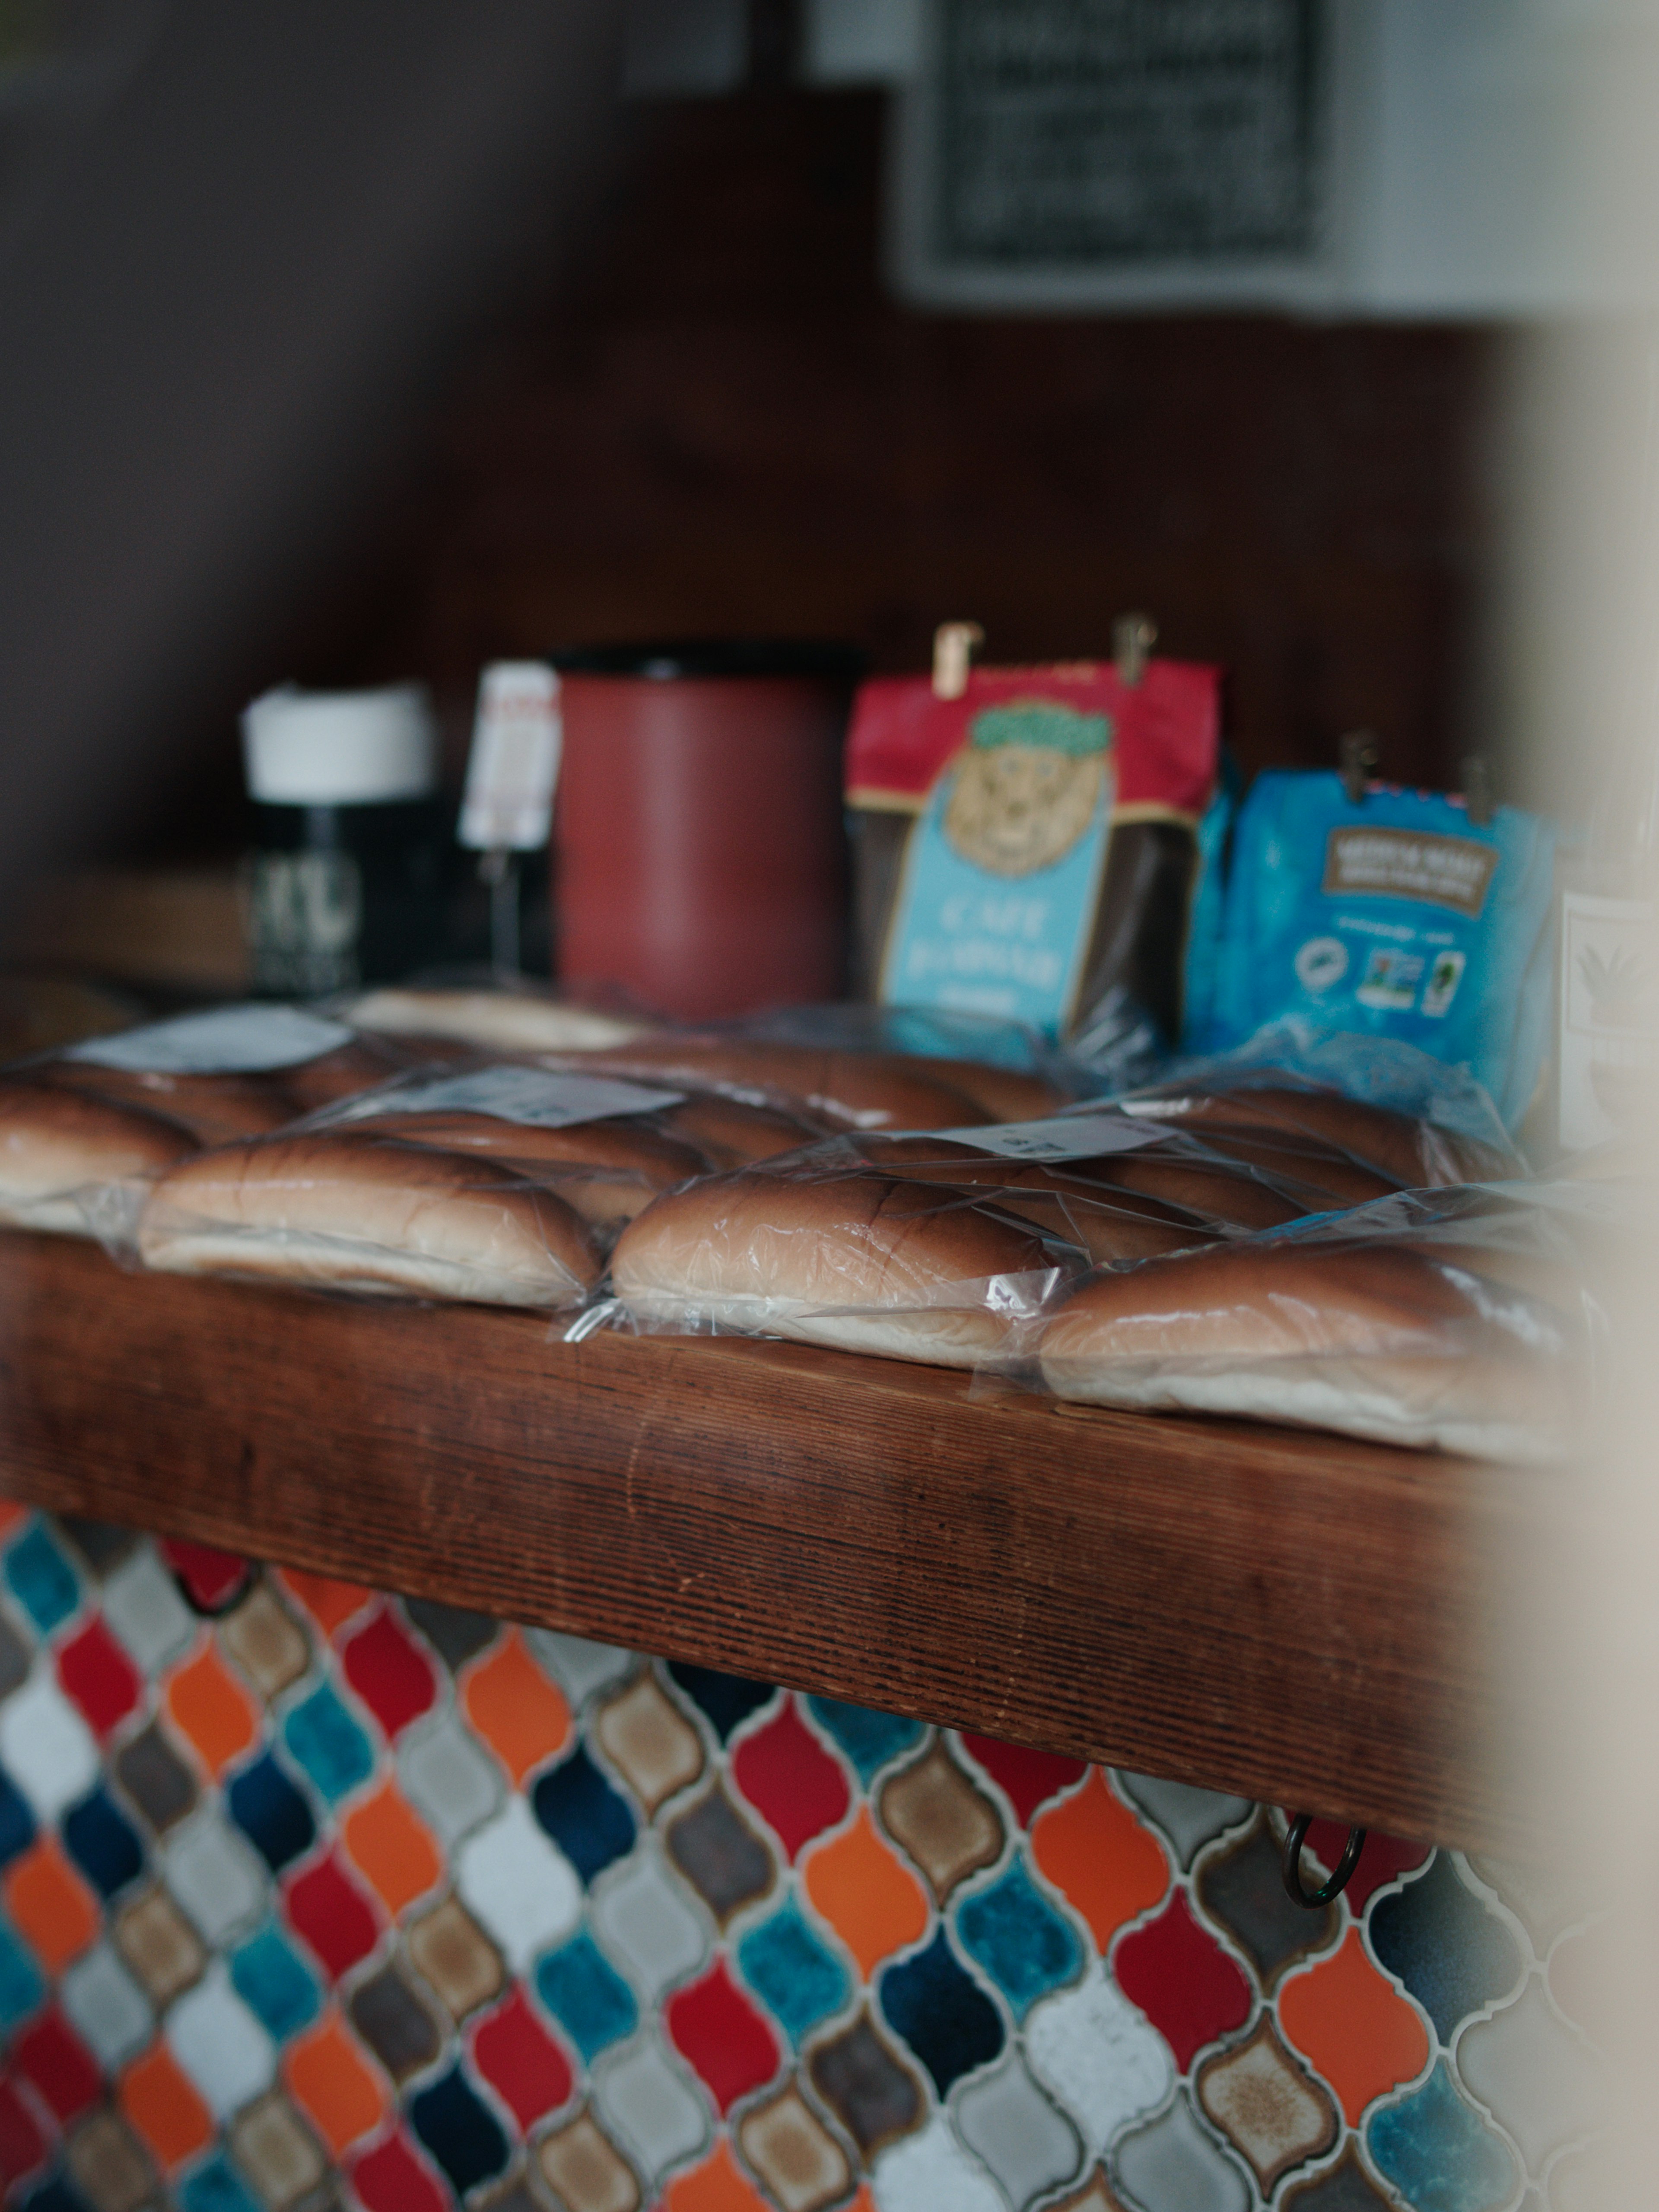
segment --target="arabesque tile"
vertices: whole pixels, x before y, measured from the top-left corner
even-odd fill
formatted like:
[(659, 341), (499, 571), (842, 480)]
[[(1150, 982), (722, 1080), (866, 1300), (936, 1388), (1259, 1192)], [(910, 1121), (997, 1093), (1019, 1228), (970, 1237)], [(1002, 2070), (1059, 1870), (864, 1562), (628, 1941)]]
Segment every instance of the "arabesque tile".
[(558, 1845), (586, 1885), (631, 1850), (636, 1832), (635, 1817), (628, 1805), (579, 1741), (570, 1753), (540, 1775), (531, 1790), (531, 1802), (538, 1821)]
[(221, 2121), (270, 2087), (276, 2075), (276, 2047), (260, 2021), (234, 1990), (223, 1960), (215, 1960), (199, 1982), (170, 2009), (163, 2029), (168, 2048), (215, 2116)]
[(595, 2100), (598, 2114), (606, 2130), (623, 2146), (640, 2171), (653, 2183), (668, 2168), (689, 2158), (706, 2141), (708, 2130), (704, 2103), (666, 2058), (653, 2037), (647, 2036), (626, 2046), (595, 2071)]
[(475, 2023), (469, 2040), (474, 2066), (513, 2114), (522, 2131), (528, 2132), (538, 2121), (567, 2104), (574, 2087), (574, 2074), (564, 2051), (538, 2016), (521, 1990), (515, 1989), (502, 2004)]
[(1364, 2130), (1366, 2150), (1378, 2171), (1408, 2203), (1429, 2203), (1436, 2212), (1495, 2212), (1510, 2203), (1520, 2178), (1512, 2152), (1456, 2091), (1447, 2062), (1442, 2057), (1422, 2086), (1372, 2113)]
[(112, 1923), (112, 1941), (153, 2005), (163, 2008), (198, 1978), (206, 1965), (207, 1953), (197, 1935), (165, 1889), (157, 1887), (141, 1896), (123, 1909)]
[(1356, 2143), (1351, 2139), (1340, 2156), (1321, 2173), (1288, 2188), (1283, 2200), (1284, 2212), (1392, 2212), (1392, 2206), (1364, 2167)]
[(514, 1795), (495, 1820), (467, 1838), (455, 1856), (454, 1871), (457, 1890), (471, 1914), (485, 1929), (514, 1972), (523, 1973), (536, 1954), (574, 1929), (582, 1915), (582, 1890), (574, 1870), (534, 1820), (524, 1799)]
[(880, 2212), (933, 2212), (948, 2204), (953, 2212), (1005, 2212), (1002, 2194), (981, 2162), (962, 2144), (942, 2114), (935, 2116), (926, 2128), (886, 2149), (876, 2162), (874, 2178), (876, 2201)]
[(1366, 1923), (1371, 1949), (1382, 1966), (1409, 1991), (1429, 2015), (1443, 2044), (1449, 2044), (1459, 2019), (1516, 1989), (1523, 1968), (1520, 1950), (1510, 1930), (1458, 1876), (1450, 1854), (1441, 1850), (1424, 1873), (1375, 1902)]
[(1098, 2156), (1122, 2129), (1165, 2100), (1176, 2074), (1170, 2047), (1137, 2006), (1127, 1998), (1103, 1965), (1097, 1964), (1081, 1983), (1036, 2007), (1026, 2025), (1024, 2046), (1036, 2074), (1083, 2130), (1089, 2149)]
[(337, 2014), (330, 2013), (316, 2027), (289, 2046), (282, 2058), (282, 2075), (286, 2091), (336, 2159), (380, 2124), (387, 2102), (381, 2080)]
[(704, 1753), (702, 1737), (665, 1694), (648, 1668), (599, 1710), (593, 1726), (598, 1744), (650, 1815), (671, 1796), (696, 1780), (704, 1769)]
[(1249, 2039), (1206, 2062), (1195, 2080), (1199, 2105), (1251, 2167), (1263, 2195), (1269, 2196), (1283, 2174), (1333, 2148), (1338, 2137), (1340, 2118), (1327, 2090), (1286, 2049), (1265, 2014)]
[(504, 1984), (504, 1968), (498, 1951), (459, 1901), (452, 1897), (410, 1925), (406, 1938), (410, 1960), (458, 2022), (495, 1996)]
[(1119, 1939), (1112, 1963), (1116, 1980), (1127, 1996), (1141, 2008), (1170, 2045), (1179, 2068), (1184, 2072), (1198, 2049), (1246, 2023), (1255, 1999), (1243, 1971), (1195, 1917), (1185, 1891), (1177, 1889), (1159, 1916)]
[(1293, 1971), (1280, 1986), (1276, 2010), (1285, 2037), (1334, 2092), (1350, 2124), (1356, 2126), (1368, 2105), (1419, 2075), (1431, 2056), (1427, 2027), (1413, 2006), (1399, 1995), (1365, 1954), (1358, 1929), (1351, 1929), (1338, 1950), (1309, 1969)]
[(849, 2191), (854, 2175), (844, 2151), (792, 2085), (769, 2101), (748, 2112), (737, 2126), (737, 2139), (743, 2155), (783, 2212), (823, 2212)]
[(867, 1805), (862, 1805), (852, 1823), (840, 1834), (813, 1848), (804, 1859), (802, 1881), (811, 1904), (846, 1944), (866, 1981), (881, 1961), (923, 1936), (928, 1923), (927, 1895), (918, 1878), (878, 1832)]
[(216, 1779), (254, 1744), (259, 1734), (259, 1713), (252, 1694), (232, 1674), (212, 1642), (204, 1640), (194, 1655), (181, 1663), (167, 1678), (164, 1695), (165, 1710), (174, 1729), (196, 1753), (208, 1773)]
[(854, 2021), (817, 2045), (809, 2055), (808, 2071), (813, 2087), (868, 2161), (887, 2143), (913, 2130), (926, 2116), (926, 2101), (914, 2076), (865, 2011)]
[(1249, 1960), (1264, 1990), (1270, 1991), (1282, 1973), (1293, 1963), (1329, 1946), (1340, 1930), (1340, 1912), (1334, 1904), (1313, 1911), (1296, 1905), (1286, 1893), (1282, 1874), (1282, 1846), (1265, 1814), (1260, 1812), (1242, 1838), (1208, 1856), (1194, 1885), (1199, 1902), (1207, 1917), (1225, 1931)]
[(1188, 2093), (1182, 2089), (1167, 2111), (1130, 2134), (1117, 2147), (1113, 2165), (1121, 2194), (1137, 2212), (1250, 2212), (1253, 2193), (1241, 2165), (1216, 2144), (1195, 2117)]
[(537, 2163), (563, 2212), (640, 2212), (640, 2191), (632, 2169), (590, 2115), (584, 2112), (566, 2125), (544, 2136), (537, 2148)]
[(1604, 2062), (1597, 2062), (1586, 2043), (1560, 2020), (1546, 1996), (1539, 1977), (1530, 1976), (1519, 1997), (1488, 2019), (1472, 2021), (1457, 2039), (1454, 2064), (1462, 2084), (1509, 2133), (1533, 2175), (1540, 2174), (1551, 2156), (1566, 2144), (1599, 2130), (1607, 2123), (1608, 2087)]
[(1001, 1993), (1018, 2022), (1023, 2022), (1034, 2002), (1079, 1977), (1085, 1963), (1085, 1947), (1070, 1923), (1037, 1890), (1018, 1853), (993, 1881), (958, 1898), (954, 1921), (960, 1946)]
[(781, 1844), (786, 1858), (793, 1863), (805, 1844), (844, 1819), (851, 1799), (842, 1768), (801, 1721), (794, 1699), (787, 1697), (777, 1713), (745, 1735), (731, 1756), (731, 1772), (739, 1791), (767, 1822)]
[(1075, 2128), (1039, 2087), (1018, 2052), (1012, 2051), (995, 2069), (969, 2085), (955, 2107), (956, 2124), (965, 2142), (999, 2181), (1012, 2205), (1022, 2207), (1073, 2178), (1083, 2160), (1083, 2146)]
[(943, 1906), (966, 1876), (996, 1861), (1005, 1844), (1002, 1821), (992, 1803), (953, 1760), (943, 1741), (937, 1739), (919, 1760), (891, 1775), (882, 1788), (878, 1802), (883, 1824), (927, 1878), (937, 1903)]
[(211, 2112), (164, 2043), (158, 2042), (129, 2067), (118, 2084), (118, 2098), (125, 2118), (163, 2172), (170, 2174), (207, 2146), (216, 2133)]
[(400, 2130), (356, 2156), (349, 2164), (354, 2196), (366, 2212), (449, 2212), (454, 2199), (428, 2157)]
[(984, 1990), (962, 1965), (941, 1926), (922, 1950), (885, 1966), (875, 1980), (883, 2019), (927, 2071), (941, 2100), (961, 2076), (996, 2059), (1007, 2039), (1002, 2019)]
[(788, 1899), (769, 1917), (746, 1930), (736, 1947), (737, 1961), (747, 1984), (759, 1995), (796, 2046), (820, 2022), (845, 2008), (851, 1996), (851, 1984), (841, 1960), (821, 1942), (793, 1899)]
[(504, 2172), (510, 2157), (510, 2144), (498, 2120), (466, 2081), (458, 2067), (410, 2097), (408, 2109), (412, 2129), (428, 2154), (447, 2176), (459, 2197)]
[(155, 2018), (149, 1998), (108, 1941), (100, 1941), (65, 1971), (59, 1986), (59, 1999), (65, 2015), (106, 2075), (111, 2075), (149, 2042)]
[(568, 1741), (571, 1730), (570, 1710), (562, 1692), (537, 1663), (526, 1646), (521, 1632), (514, 1629), (466, 1672), (460, 1691), (462, 1705), (471, 1726), (493, 1750), (515, 1785), (521, 1785), (526, 1775), (555, 1755)]
[(98, 2060), (58, 2009), (50, 2007), (13, 2040), (8, 2057), (13, 2074), (27, 2081), (61, 2127), (69, 2125), (100, 2102), (101, 2071)]
[(70, 1863), (55, 1838), (43, 1833), (27, 1851), (13, 1861), (0, 1879), (0, 1889), (8, 1915), (48, 1972), (58, 1973), (93, 1942), (101, 1925), (101, 1912), (94, 1893)]
[(559, 1632), (541, 1628), (528, 1628), (523, 1632), (538, 1661), (560, 1685), (574, 1709), (581, 1706), (590, 1696), (625, 1675), (635, 1664), (634, 1655), (622, 1648)]
[(149, 1676), (184, 1650), (198, 1636), (199, 1625), (150, 1545), (143, 1545), (106, 1579), (102, 1597), (102, 1618), (141, 1672)]
[(534, 1984), (538, 1996), (590, 2065), (606, 2049), (632, 2035), (640, 2021), (639, 2007), (632, 1990), (585, 1929), (543, 1958), (535, 1969)]
[(405, 1737), (398, 1748), (395, 1768), (405, 1795), (447, 1851), (490, 1816), (501, 1802), (504, 1786), (498, 1765), (478, 1744), (454, 1714), (446, 1714), (436, 1724)]
[(853, 1766), (861, 1784), (866, 1788), (878, 1771), (918, 1744), (925, 1732), (922, 1723), (908, 1717), (886, 1714), (826, 1697), (814, 1696), (805, 1701), (812, 1719), (830, 1735)]
[(733, 1981), (724, 1957), (718, 1957), (704, 1975), (670, 1996), (663, 2008), (664, 2027), (673, 2045), (702, 2080), (722, 2116), (728, 2114), (733, 2104), (771, 2081), (783, 2057), (776, 2036), (752, 2000)]
[(189, 1768), (167, 1741), (161, 1728), (153, 1722), (117, 1753), (112, 1767), (114, 1778), (125, 1796), (157, 1835), (164, 1834), (188, 1814), (197, 1802), (198, 1786)]
[(1176, 1863), (1185, 1871), (1205, 1844), (1241, 1821), (1255, 1809), (1249, 1800), (1180, 1783), (1118, 1770), (1115, 1778), (1121, 1791), (1166, 1837), (1173, 1847)]
[(602, 1887), (590, 1909), (593, 1928), (630, 1973), (648, 2000), (654, 2002), (666, 1987), (688, 1978), (702, 1963), (709, 1947), (706, 1920), (689, 1899), (683, 1886), (666, 1873), (652, 1849), (637, 1851)]
[(722, 2138), (699, 2165), (674, 2177), (665, 2186), (661, 2200), (661, 2212), (770, 2212), (770, 2208), (738, 2165), (728, 2142)]
[(770, 1705), (777, 1694), (773, 1686), (714, 1669), (677, 1662), (669, 1663), (666, 1672), (678, 1688), (702, 1711), (723, 1744), (750, 1716)]
[(289, 1597), (313, 1620), (325, 1638), (332, 1638), (343, 1625), (372, 1601), (374, 1592), (355, 1584), (285, 1567), (276, 1576), (277, 1583)]
[(134, 2131), (115, 2111), (106, 2108), (86, 2118), (70, 2136), (65, 2146), (66, 2165), (74, 2184), (94, 2212), (138, 2212), (157, 2185), (156, 2172), (150, 2157)]
[(1037, 1808), (1081, 1779), (1087, 1769), (1083, 1760), (1014, 1745), (990, 1737), (963, 1732), (958, 1740), (963, 1751), (1000, 1787), (1010, 1802), (1019, 1826), (1027, 1827)]
[(101, 1766), (98, 1744), (76, 1708), (69, 1700), (47, 1668), (38, 1668), (29, 1682), (0, 1705), (0, 1761), (40, 1821), (51, 1821), (97, 1784)]
[(390, 1777), (341, 1819), (340, 1833), (348, 1856), (394, 1919), (416, 1900), (434, 1889), (445, 1875), (445, 1861), (434, 1840)]
[(354, 2033), (394, 2082), (401, 2084), (434, 2063), (441, 2053), (446, 2029), (394, 1960), (356, 1984), (347, 2001), (346, 2012)]
[(373, 1714), (388, 1740), (392, 1741), (413, 1722), (432, 1709), (437, 1692), (437, 1676), (431, 1662), (389, 1605), (383, 1604), (339, 1642), (343, 1673), (362, 1704)]
[(1103, 1956), (1120, 1928), (1160, 1902), (1170, 1886), (1170, 1865), (1164, 1847), (1152, 1831), (1111, 1790), (1103, 1769), (1089, 1768), (1081, 1788), (1039, 1813), (1031, 1827), (1031, 1854), (1036, 1866), (1086, 1923)]
[(283, 2092), (275, 2091), (247, 2107), (231, 2125), (228, 2137), (232, 2157), (270, 2212), (286, 2212), (324, 2180), (328, 2163), (318, 2140)]
[(267, 1580), (261, 1579), (236, 1608), (219, 1622), (217, 1632), (222, 1647), (254, 1689), (269, 1703), (301, 1678), (311, 1662), (311, 1647), (304, 1632)]
[(770, 1852), (733, 1807), (721, 1784), (717, 1781), (710, 1790), (671, 1821), (664, 1833), (669, 1857), (723, 1926), (742, 1907), (757, 1901), (772, 1887), (776, 1871)]
[(58, 1647), (55, 1662), (59, 1684), (100, 1741), (104, 1742), (139, 1704), (143, 1683), (137, 1668), (100, 1617), (95, 1614), (79, 1632)]

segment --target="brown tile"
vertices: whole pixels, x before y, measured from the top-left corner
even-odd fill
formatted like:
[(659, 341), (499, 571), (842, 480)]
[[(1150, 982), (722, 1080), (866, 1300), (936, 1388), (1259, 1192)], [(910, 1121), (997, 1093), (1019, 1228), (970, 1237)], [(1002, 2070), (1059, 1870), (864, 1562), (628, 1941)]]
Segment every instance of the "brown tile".
[(348, 2010), (356, 2032), (398, 2084), (431, 2063), (439, 2054), (443, 2033), (427, 2003), (418, 1995), (394, 1961), (360, 1985), (349, 1998)]
[(417, 1970), (458, 2021), (495, 1995), (503, 1984), (503, 1967), (499, 1954), (459, 1903), (453, 1896), (408, 1929), (408, 1951)]
[(67, 2164), (73, 2180), (93, 2212), (135, 2212), (156, 2185), (158, 2177), (140, 2141), (115, 2112), (106, 2110), (88, 2119), (70, 2139), (66, 2148)]
[(206, 1965), (206, 1954), (198, 1936), (164, 1890), (157, 1887), (129, 1905), (116, 1920), (112, 1932), (117, 1947), (157, 2008), (164, 2008), (173, 1997), (197, 1980)]
[(512, 2179), (500, 2191), (484, 2197), (468, 2200), (474, 2212), (547, 2212), (547, 2198), (525, 2173)]
[(633, 2172), (591, 2117), (585, 2112), (567, 2125), (543, 2139), (535, 2153), (542, 2172), (562, 2212), (636, 2212), (641, 2199)]
[(312, 1659), (308, 1641), (301, 1629), (266, 1581), (259, 1580), (245, 1601), (220, 1624), (218, 1632), (226, 1650), (245, 1675), (269, 1702), (305, 1672)]
[(286, 2212), (325, 2179), (327, 2156), (288, 2099), (276, 2090), (245, 2110), (230, 2126), (229, 2146), (235, 2162), (272, 2212)]
[(168, 1742), (154, 1721), (118, 1753), (113, 1770), (118, 1784), (153, 1830), (161, 1834), (184, 1817), (196, 1802), (197, 1786), (191, 1771)]
[(866, 2161), (885, 2143), (915, 2129), (926, 2115), (922, 2097), (908, 2069), (900, 2063), (865, 2013), (848, 2027), (812, 2051), (808, 2069), (815, 2088), (850, 2134)]
[(1338, 1910), (1333, 1905), (1314, 1912), (1296, 1905), (1286, 1893), (1282, 1873), (1282, 1845), (1264, 1814), (1260, 1812), (1243, 1837), (1206, 1861), (1196, 1880), (1196, 1893), (1206, 1914), (1231, 1934), (1251, 1960), (1264, 1991), (1270, 1992), (1288, 1966), (1333, 1941), (1338, 1931)]
[(700, 1894), (722, 1926), (741, 1907), (764, 1894), (773, 1882), (775, 1869), (771, 1854), (739, 1815), (718, 1781), (702, 1798), (672, 1822), (665, 1830), (666, 1848), (678, 1869)]
[(941, 1908), (955, 1888), (969, 1874), (995, 1861), (1002, 1850), (1004, 1837), (1000, 1818), (994, 1807), (951, 1758), (942, 1741), (937, 1740), (921, 1759), (893, 1776), (880, 1792), (879, 1808), (884, 1824), (926, 1875)]
[(598, 1712), (594, 1730), (601, 1747), (651, 1814), (672, 1795), (696, 1779), (704, 1766), (702, 1739), (667, 1697), (648, 1669)]
[(785, 2212), (822, 2212), (851, 2187), (853, 2174), (846, 2154), (792, 2086), (773, 2101), (747, 2114), (738, 2126), (738, 2141), (744, 2157)]
[(1205, 2112), (1253, 2167), (1264, 2196), (1269, 2196), (1282, 2174), (1331, 2148), (1337, 2138), (1340, 2117), (1324, 2087), (1291, 2056), (1275, 2032), (1270, 2014), (1264, 2014), (1254, 2034), (1245, 2042), (1206, 2062), (1197, 2075), (1198, 2098)]

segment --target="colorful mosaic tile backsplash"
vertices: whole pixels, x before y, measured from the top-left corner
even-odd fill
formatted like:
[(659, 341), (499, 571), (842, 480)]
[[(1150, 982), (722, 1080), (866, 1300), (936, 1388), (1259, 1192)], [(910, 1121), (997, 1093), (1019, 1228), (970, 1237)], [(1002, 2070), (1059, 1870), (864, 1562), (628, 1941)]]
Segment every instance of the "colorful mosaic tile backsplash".
[(9, 2202), (39, 2211), (438, 2212), (459, 2200), (507, 2212), (1571, 2212), (1595, 2114), (1596, 2073), (1580, 2023), (1589, 1931), (1514, 1869), (1375, 1838), (1343, 1902), (1306, 1914), (1283, 1894), (1274, 1818), (1253, 1804), (444, 1608), (8, 1509), (0, 1529), (0, 2164)]

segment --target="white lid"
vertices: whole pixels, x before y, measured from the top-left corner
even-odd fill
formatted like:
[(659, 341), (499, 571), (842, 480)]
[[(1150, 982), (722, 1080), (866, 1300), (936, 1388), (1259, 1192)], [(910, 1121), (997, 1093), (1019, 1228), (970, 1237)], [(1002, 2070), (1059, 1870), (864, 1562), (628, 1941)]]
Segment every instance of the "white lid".
[(377, 690), (306, 693), (289, 684), (266, 693), (245, 709), (241, 720), (246, 781), (251, 798), (267, 803), (307, 805), (383, 802), (422, 797), (436, 790), (438, 779), (438, 736), (427, 693), (422, 685), (405, 684)]

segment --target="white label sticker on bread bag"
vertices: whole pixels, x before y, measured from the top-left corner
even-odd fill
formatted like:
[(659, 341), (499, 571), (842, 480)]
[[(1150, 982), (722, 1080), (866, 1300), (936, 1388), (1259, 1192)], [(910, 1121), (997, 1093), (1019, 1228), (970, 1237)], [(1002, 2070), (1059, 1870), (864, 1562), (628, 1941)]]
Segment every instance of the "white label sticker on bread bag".
[(186, 1015), (73, 1047), (67, 1058), (127, 1072), (170, 1074), (258, 1073), (301, 1064), (352, 1042), (353, 1031), (344, 1025), (289, 1006), (244, 1004)]
[(1046, 1161), (1082, 1158), (1138, 1149), (1159, 1141), (1160, 1131), (1136, 1126), (1115, 1114), (1062, 1115), (1018, 1123), (939, 1133), (944, 1137), (1011, 1158)]
[(354, 1098), (332, 1118), (348, 1120), (408, 1113), (474, 1113), (522, 1125), (556, 1128), (603, 1118), (645, 1113), (680, 1103), (684, 1093), (646, 1087), (612, 1079), (501, 1065), (456, 1076), (415, 1081)]

